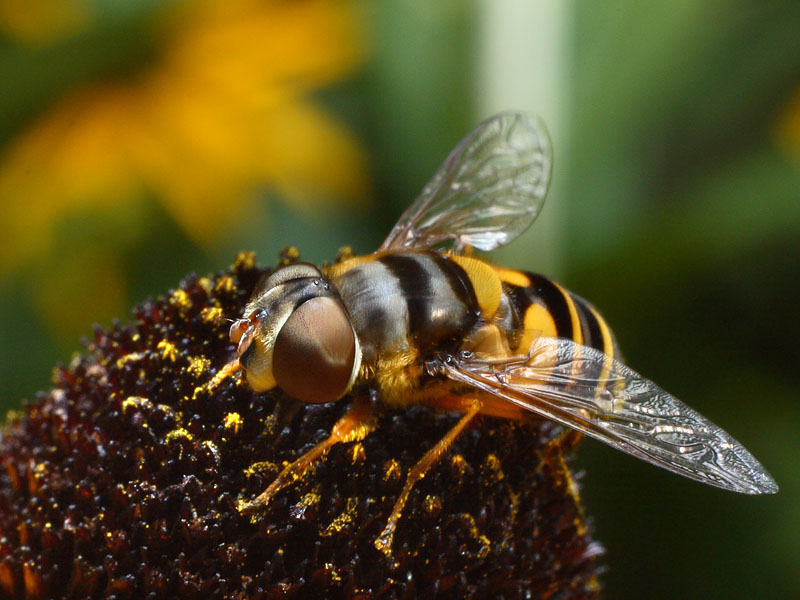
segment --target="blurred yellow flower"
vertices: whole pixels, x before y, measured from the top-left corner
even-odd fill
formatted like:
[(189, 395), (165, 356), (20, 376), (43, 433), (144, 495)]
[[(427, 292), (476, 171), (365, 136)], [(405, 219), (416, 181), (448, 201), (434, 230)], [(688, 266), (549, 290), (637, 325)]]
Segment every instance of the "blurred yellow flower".
[(207, 244), (247, 212), (253, 189), (268, 184), (295, 206), (304, 207), (326, 196), (344, 200), (360, 200), (365, 196), (364, 157), (356, 139), (341, 125), (332, 119), (308, 94), (347, 75), (363, 58), (362, 39), (352, 5), (342, 0), (189, 0), (168, 5), (150, 23), (157, 41), (158, 56), (136, 71), (82, 85), (66, 96), (15, 137), (0, 156), (0, 221), (5, 239), (0, 246), (0, 272), (46, 251), (55, 226), (64, 215), (96, 210), (97, 214), (131, 210), (131, 202), (147, 194), (157, 198), (191, 238)]
[(33, 42), (39, 42), (50, 41), (81, 29), (86, 24), (90, 17), (89, 0), (0, 0), (0, 28), (5, 34), (18, 39)]

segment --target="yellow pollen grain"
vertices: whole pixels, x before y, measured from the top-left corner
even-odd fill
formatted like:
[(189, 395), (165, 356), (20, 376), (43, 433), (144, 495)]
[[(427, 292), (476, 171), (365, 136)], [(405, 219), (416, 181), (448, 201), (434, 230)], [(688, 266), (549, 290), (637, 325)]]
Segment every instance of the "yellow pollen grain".
[(238, 434), (239, 430), (243, 424), (244, 420), (238, 412), (230, 412), (225, 415), (223, 422), (224, 429), (230, 430), (232, 429), (234, 434)]
[(248, 270), (254, 268), (255, 264), (255, 253), (251, 251), (243, 251), (238, 253), (234, 261), (233, 267), (236, 269)]
[(222, 308), (214, 306), (216, 307), (206, 307), (202, 309), (201, 314), (201, 318), (203, 322), (207, 323), (211, 323), (215, 324), (220, 322), (223, 318)]
[(158, 342), (157, 349), (162, 351), (162, 359), (166, 360), (170, 360), (171, 362), (175, 362), (178, 353), (176, 347), (172, 343), (165, 339)]
[(467, 462), (465, 458), (460, 454), (456, 454), (452, 456), (451, 461), (451, 467), (456, 473), (458, 477), (463, 476), (467, 466)]
[(437, 512), (441, 510), (442, 506), (441, 500), (439, 496), (429, 494), (425, 497), (424, 502), (424, 508), (427, 513), (432, 514)]
[(213, 284), (208, 277), (201, 277), (197, 282), (200, 287), (209, 295), (213, 290)]
[(263, 424), (264, 430), (268, 435), (273, 436), (277, 433), (277, 426), (279, 422), (277, 417), (274, 413), (271, 414), (263, 420)]
[(174, 410), (171, 406), (164, 404), (158, 404), (157, 407), (162, 411), (169, 416), (169, 418), (176, 422), (180, 421), (181, 415)]
[(504, 474), (502, 470), (500, 461), (494, 453), (490, 453), (486, 458), (483, 464), (484, 476), (491, 478), (494, 481), (500, 481), (504, 478)]
[(252, 464), (243, 471), (246, 477), (250, 477), (256, 474), (269, 471), (269, 472), (273, 472), (277, 471), (278, 467), (275, 462), (267, 461), (261, 461)]
[(183, 289), (179, 289), (174, 291), (169, 299), (170, 304), (176, 305), (181, 309), (185, 309), (191, 307), (191, 301), (187, 292)]
[(125, 413), (130, 409), (135, 408), (137, 409), (143, 407), (147, 408), (152, 407), (152, 402), (147, 398), (139, 396), (130, 396), (122, 401), (122, 405), (123, 413)]
[(391, 459), (385, 466), (384, 474), (383, 478), (384, 482), (397, 478), (401, 475), (401, 468), (399, 463), (396, 459)]
[(354, 521), (355, 514), (355, 510), (357, 506), (357, 499), (353, 497), (347, 499), (345, 510), (332, 521), (320, 535), (326, 537), (340, 532)]
[(279, 263), (282, 267), (296, 261), (300, 258), (300, 252), (296, 246), (291, 245), (286, 247), (280, 252), (280, 256)]
[(366, 458), (366, 454), (363, 446), (361, 443), (357, 443), (352, 446), (351, 451), (351, 460), (353, 464), (363, 463)]
[(320, 494), (311, 492), (309, 492), (303, 496), (299, 502), (295, 506), (296, 508), (302, 510), (316, 505), (320, 502), (321, 498)]
[(216, 463), (218, 467), (221, 461), (220, 458), (220, 454), (218, 449), (216, 445), (210, 440), (205, 440), (207, 441), (203, 441), (201, 445), (205, 448), (211, 453)]
[(478, 552), (478, 558), (482, 559), (486, 558), (489, 554), (491, 550), (491, 543), (488, 537), (483, 534), (479, 536), (478, 540), (481, 544), (481, 548)]
[(189, 433), (186, 429), (182, 428), (178, 428), (166, 433), (165, 440), (167, 443), (175, 439), (182, 438), (192, 442), (194, 438), (191, 433)]
[(331, 580), (337, 583), (343, 581), (341, 576), (332, 563), (325, 563), (324, 567), (330, 571)]
[(232, 277), (228, 275), (224, 275), (218, 279), (216, 283), (215, 290), (217, 293), (224, 292), (229, 293), (235, 290), (235, 286), (234, 281)]
[(189, 364), (186, 368), (187, 372), (196, 376), (200, 376), (207, 372), (211, 364), (207, 358), (199, 356), (194, 356), (189, 359)]
[(140, 360), (144, 357), (144, 353), (138, 352), (132, 352), (134, 353), (129, 353), (119, 358), (115, 363), (117, 368), (120, 369), (126, 364), (130, 362), (134, 362)]
[(6, 423), (11, 423), (20, 420), (24, 414), (22, 410), (12, 409), (6, 413)]
[(478, 555), (479, 558), (485, 558), (489, 553), (491, 549), (491, 542), (487, 536), (479, 533), (477, 525), (473, 516), (468, 513), (460, 513), (460, 517), (464, 523), (468, 526), (470, 535), (481, 545)]

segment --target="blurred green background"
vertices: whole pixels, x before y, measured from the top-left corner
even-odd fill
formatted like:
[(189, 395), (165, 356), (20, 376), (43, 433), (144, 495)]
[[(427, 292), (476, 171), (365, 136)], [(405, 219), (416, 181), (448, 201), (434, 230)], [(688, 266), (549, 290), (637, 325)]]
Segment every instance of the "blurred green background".
[(0, 4), (0, 396), (4, 408), (17, 407), (48, 386), (52, 366), (69, 361), (95, 322), (106, 327), (148, 296), (164, 294), (187, 274), (219, 271), (231, 262), (238, 249), (255, 249), (262, 264), (272, 264), (280, 248), (295, 243), (308, 261), (332, 259), (343, 244), (365, 253), (375, 248), (448, 151), (480, 120), (498, 110), (517, 108), (541, 113), (550, 126), (555, 152), (555, 181), (543, 215), (527, 234), (493, 257), (505, 265), (542, 271), (599, 306), (615, 330), (627, 363), (733, 433), (767, 466), (783, 489), (776, 497), (745, 497), (692, 483), (587, 440), (578, 451), (585, 505), (606, 551), (603, 581), (608, 598), (800, 598), (800, 476), (796, 464), (800, 441), (798, 284), (800, 271), (800, 3), (609, 2), (402, 0), (379, 2), (218, 0), (176, 2), (88, 0), (14, 0)]

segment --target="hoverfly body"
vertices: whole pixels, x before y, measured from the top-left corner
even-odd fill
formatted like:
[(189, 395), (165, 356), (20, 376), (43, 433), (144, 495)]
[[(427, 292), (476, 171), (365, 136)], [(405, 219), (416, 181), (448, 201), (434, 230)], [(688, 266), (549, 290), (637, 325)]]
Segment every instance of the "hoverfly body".
[[(471, 254), (470, 249), (489, 251), (512, 241), (532, 223), (543, 205), (551, 171), (551, 149), (546, 130), (538, 118), (510, 111), (484, 121), (455, 148), (375, 253), (348, 258), (323, 269), (304, 263), (288, 264), (267, 275), (230, 331), (231, 342), (237, 344), (236, 357), (218, 376), (242, 369), (250, 387), (258, 393), (277, 386), (293, 398), (310, 403), (332, 402), (352, 391), (373, 390), (384, 406), (400, 408), (414, 404), (463, 413), (458, 423), (412, 467), (376, 547), (389, 555), (396, 526), (412, 487), (448, 448), (469, 422), (478, 414), (517, 419), (530, 415), (551, 420), (653, 464), (698, 481), (737, 492), (752, 494), (775, 493), (779, 488), (764, 468), (740, 443), (704, 417), (617, 360), (618, 353), (610, 328), (592, 305), (547, 278), (531, 273), (495, 267)], [(285, 468), (260, 496), (240, 504), (240, 512), (252, 512), (266, 506), (277, 492), (299, 476), (334, 444), (363, 439), (373, 428), (376, 404), (358, 392), (348, 411), (334, 426), (329, 437)]]

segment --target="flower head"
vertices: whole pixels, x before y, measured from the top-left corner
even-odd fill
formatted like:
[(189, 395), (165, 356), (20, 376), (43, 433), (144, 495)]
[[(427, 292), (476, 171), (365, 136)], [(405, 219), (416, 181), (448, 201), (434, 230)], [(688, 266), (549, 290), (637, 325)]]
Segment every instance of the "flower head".
[(382, 416), (375, 431), (361, 442), (333, 446), (325, 460), (277, 495), (262, 512), (251, 517), (237, 511), (237, 501), (260, 493), (285, 464), (319, 441), (343, 413), (349, 401), (301, 406), (279, 392), (256, 394), (233, 377), (212, 389), (205, 385), (234, 352), (223, 315), (239, 315), (263, 272), (254, 267), (252, 255), (242, 254), (232, 269), (214, 278), (190, 278), (167, 297), (139, 306), (134, 323), (96, 332), (86, 354), (58, 370), (54, 388), (9, 422), (0, 443), (0, 590), (8, 598), (108, 598), (439, 597), (597, 597), (597, 544), (591, 540), (564, 454), (569, 446), (549, 423), (522, 426), (487, 418), (459, 438), (445, 457), (415, 487), (398, 526), (390, 559), (374, 547), (408, 471), (425, 451), (450, 429), (458, 415), (437, 414), (423, 407)]

